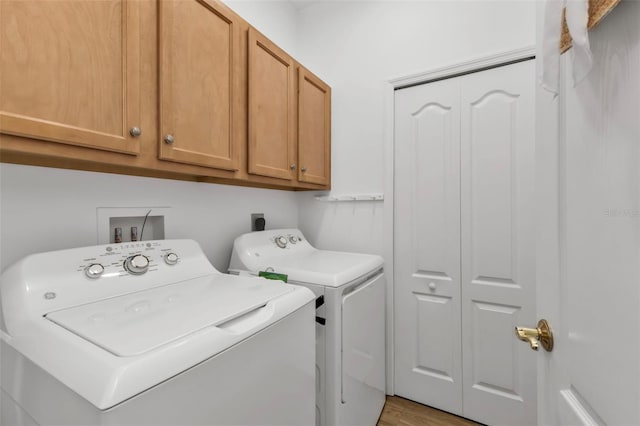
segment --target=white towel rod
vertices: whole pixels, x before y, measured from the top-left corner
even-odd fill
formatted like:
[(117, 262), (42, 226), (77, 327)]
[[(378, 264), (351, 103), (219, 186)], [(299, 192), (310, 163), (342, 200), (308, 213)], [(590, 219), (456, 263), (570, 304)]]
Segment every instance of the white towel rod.
[(316, 201), (335, 202), (342, 202), (365, 201), (384, 201), (384, 194), (342, 194), (340, 195), (319, 195), (315, 196)]

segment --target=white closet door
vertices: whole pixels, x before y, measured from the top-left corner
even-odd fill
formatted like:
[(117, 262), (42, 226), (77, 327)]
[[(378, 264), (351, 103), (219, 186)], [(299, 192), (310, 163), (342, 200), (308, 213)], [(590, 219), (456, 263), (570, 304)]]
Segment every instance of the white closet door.
[(454, 79), (414, 87), (397, 91), (395, 97), (395, 195), (394, 218), (395, 286), (395, 388), (398, 395), (457, 414), (462, 414), (461, 385), (460, 244), (460, 103), (459, 81)]
[(462, 327), (464, 416), (492, 425), (536, 425), (536, 361), (530, 348), (514, 337), (514, 327), (521, 324), (535, 324), (535, 296), (534, 152), (535, 144), (534, 115), (535, 61), (527, 61), (461, 77), (461, 156), (462, 266)]

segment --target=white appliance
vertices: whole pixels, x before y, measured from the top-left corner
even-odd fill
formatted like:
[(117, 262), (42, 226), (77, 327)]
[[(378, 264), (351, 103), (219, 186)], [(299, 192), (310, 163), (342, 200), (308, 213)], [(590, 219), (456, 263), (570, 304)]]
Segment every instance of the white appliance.
[(267, 280), (222, 274), (211, 265), (196, 242), (191, 240), (165, 240), (96, 246), (45, 253), (28, 256), (5, 271), (0, 279), (2, 424), (127, 425), (302, 425), (313, 423), (315, 412), (314, 296), (308, 289)]
[(380, 256), (319, 250), (310, 245), (298, 229), (281, 229), (249, 233), (239, 236), (235, 241), (229, 272), (236, 274), (256, 274), (263, 271), (287, 274), (289, 283), (305, 286), (312, 290), (318, 298), (318, 306), (324, 299), (324, 304), (318, 308), (316, 330), (316, 358), (317, 368), (316, 425), (340, 425), (371, 426), (376, 424), (385, 402), (385, 292), (386, 282), (383, 272), (383, 260)]

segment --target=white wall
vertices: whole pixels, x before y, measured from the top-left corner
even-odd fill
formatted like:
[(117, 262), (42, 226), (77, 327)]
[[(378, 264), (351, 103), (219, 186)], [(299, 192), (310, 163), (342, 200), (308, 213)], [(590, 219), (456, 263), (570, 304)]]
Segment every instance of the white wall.
[(225, 272), (230, 258), (233, 239), (240, 234), (251, 230), (250, 213), (264, 212), (268, 228), (297, 226), (297, 206), (295, 194), (291, 192), (169, 180), (5, 164), (0, 164), (0, 267), (2, 271), (13, 262), (31, 253), (97, 244), (97, 207), (170, 207), (171, 225), (165, 229), (165, 238), (191, 238), (198, 241), (216, 268)]
[[(0, 164), (0, 272), (10, 264), (30, 253), (97, 244), (96, 207), (129, 207), (170, 206), (173, 226), (166, 230), (166, 238), (193, 238), (199, 242), (216, 268), (226, 270), (230, 256), (233, 240), (239, 234), (250, 231), (250, 213), (264, 212), (268, 228), (298, 226), (298, 210), (295, 192), (245, 188), (241, 187), (147, 178), (6, 164)], [(289, 1), (251, 1), (233, 0), (226, 3), (293, 56), (296, 43), (296, 10)]]
[(297, 18), (296, 9), (290, 1), (286, 0), (221, 0), (228, 6), (247, 21), (254, 27), (261, 32), (289, 54), (295, 57), (297, 56)]
[[(481, 56), (535, 45), (535, 1), (348, 1), (332, 2), (315, 2), (299, 11), (298, 59), (331, 85), (333, 98), (332, 109), (332, 177), (334, 194), (385, 192), (385, 134), (390, 105), (386, 104), (386, 81), (393, 78), (457, 63)], [(312, 194), (304, 193), (300, 196), (300, 226), (309, 239), (321, 247), (383, 254), (383, 204), (379, 202), (353, 203), (321, 203), (314, 200)]]

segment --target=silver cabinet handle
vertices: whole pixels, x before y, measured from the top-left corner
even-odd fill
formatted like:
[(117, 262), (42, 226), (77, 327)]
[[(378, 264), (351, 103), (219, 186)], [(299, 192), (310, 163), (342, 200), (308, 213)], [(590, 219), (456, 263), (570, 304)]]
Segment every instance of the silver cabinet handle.
[(294, 163), (290, 165), (290, 169), (293, 170), (295, 170), (297, 167), (298, 166)]
[(307, 168), (306, 167), (302, 167), (301, 169), (301, 173), (302, 171), (303, 173), (307, 171)]
[(138, 127), (132, 127), (129, 132), (132, 137), (139, 137), (141, 134), (141, 129)]
[(167, 144), (173, 144), (175, 140), (173, 135), (171, 134), (167, 134), (164, 138), (164, 142)]

